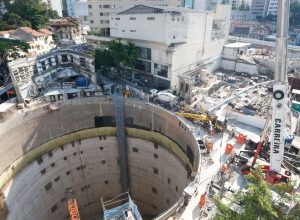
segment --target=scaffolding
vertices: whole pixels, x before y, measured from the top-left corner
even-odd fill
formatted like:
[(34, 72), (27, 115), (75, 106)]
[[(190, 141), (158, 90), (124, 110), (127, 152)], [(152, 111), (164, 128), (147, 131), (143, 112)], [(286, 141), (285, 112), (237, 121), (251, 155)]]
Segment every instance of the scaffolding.
[(101, 201), (104, 214), (104, 220), (142, 220), (142, 218), (140, 214), (136, 205), (131, 198), (128, 192), (126, 192), (121, 194), (110, 200), (104, 201), (101, 197)]

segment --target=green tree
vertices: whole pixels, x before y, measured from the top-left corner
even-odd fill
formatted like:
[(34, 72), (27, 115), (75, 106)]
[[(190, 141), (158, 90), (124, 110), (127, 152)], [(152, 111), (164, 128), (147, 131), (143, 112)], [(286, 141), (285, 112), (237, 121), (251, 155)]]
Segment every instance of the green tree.
[[(239, 192), (233, 196), (230, 204), (226, 205), (221, 202), (219, 198), (216, 198), (217, 212), (214, 218), (216, 220), (230, 220), (228, 219), (239, 220), (244, 219), (251, 220), (262, 219), (267, 220), (280, 219), (284, 219), (280, 208), (281, 203), (275, 202), (273, 201), (273, 197), (271, 191), (271, 187), (264, 179), (263, 174), (261, 168), (255, 170), (250, 174), (246, 176), (248, 183), (246, 187), (247, 191), (245, 192)], [(291, 200), (292, 198), (285, 193), (291, 190), (291, 183), (282, 183), (273, 188), (279, 195), (283, 200), (287, 199)], [(235, 210), (230, 207), (238, 206), (239, 208)]]
[(98, 70), (102, 67), (110, 67), (114, 66), (113, 58), (110, 53), (110, 51), (106, 50), (96, 50), (94, 55), (95, 59), (95, 69)]
[(4, 38), (0, 38), (0, 58), (3, 63), (6, 63), (8, 55), (9, 56), (16, 58), (17, 57), (20, 51), (28, 52), (29, 46), (29, 44), (25, 42), (18, 40), (8, 39)]
[(292, 26), (296, 25), (300, 25), (300, 3), (296, 2), (295, 2), (290, 5), (290, 25)]
[(120, 65), (123, 60), (124, 60), (125, 48), (123, 44), (122, 44), (120, 40), (113, 40), (109, 42), (108, 42), (107, 46), (110, 53), (113, 59), (117, 69), (118, 74), (120, 71)]
[(128, 44), (124, 46), (124, 60), (123, 58), (124, 63), (126, 66), (131, 67), (132, 75), (132, 79), (134, 78), (134, 74), (133, 69), (137, 62), (137, 59), (139, 55), (139, 50), (133, 43), (129, 42)]
[[(2, 63), (2, 68), (6, 74), (7, 72), (8, 74), (7, 65), (7, 60), (8, 56), (15, 58), (18, 57), (20, 51), (22, 51), (27, 52), (29, 48), (29, 45), (25, 42), (18, 40), (8, 39), (4, 38), (0, 38), (0, 59)], [(15, 86), (15, 90), (17, 95), (17, 99), (19, 103), (23, 103), (24, 101), (16, 84), (13, 77), (12, 76), (12, 80)]]
[[(8, 9), (7, 15), (4, 16), (3, 20), (7, 22), (8, 23), (14, 21), (18, 21), (27, 22), (27, 24), (25, 23), (21, 23), (17, 25), (19, 26), (23, 26), (29, 24), (34, 29), (36, 29), (43, 28), (48, 20), (51, 18), (55, 18), (58, 17), (58, 13), (49, 8), (47, 4), (44, 3), (40, 0), (14, 0), (14, 1), (7, 3), (7, 11)], [(9, 21), (9, 18), (13, 18), (11, 19)]]

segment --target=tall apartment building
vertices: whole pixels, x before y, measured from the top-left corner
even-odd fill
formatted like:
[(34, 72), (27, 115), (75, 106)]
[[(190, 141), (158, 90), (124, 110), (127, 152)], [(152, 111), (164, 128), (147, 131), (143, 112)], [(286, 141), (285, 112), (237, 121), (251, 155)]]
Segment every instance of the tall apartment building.
[(72, 17), (77, 18), (82, 21), (88, 21), (88, 7), (87, 0), (66, 0), (66, 3), (68, 16)]
[(202, 67), (213, 68), (218, 66), (222, 52), (223, 47), (229, 33), (231, 5), (218, 5), (216, 11), (200, 11), (179, 7), (153, 7), (142, 5), (138, 5), (115, 15), (110, 16), (110, 21), (111, 37), (120, 39), (124, 42), (133, 42), (141, 51), (136, 68), (142, 74), (148, 76), (148, 82), (152, 82), (154, 86), (162, 88), (169, 88), (178, 89), (180, 82), (179, 78), (185, 79), (184, 75), (188, 74), (189, 72), (198, 70)]
[(114, 15), (120, 12), (128, 9), (136, 5), (143, 4), (150, 6), (164, 6), (179, 7), (183, 6), (183, 0), (88, 0), (88, 10), (89, 14), (90, 26), (92, 30), (100, 30), (107, 35), (109, 35), (109, 29), (110, 23), (109, 16)]
[(278, 5), (278, 0), (252, 0), (251, 6), (251, 10), (253, 14), (257, 17), (263, 18), (270, 14), (277, 15)]
[(42, 2), (44, 2), (50, 6), (53, 10), (57, 11), (59, 16), (62, 17), (63, 5), (63, 4), (62, 0), (42, 0)]

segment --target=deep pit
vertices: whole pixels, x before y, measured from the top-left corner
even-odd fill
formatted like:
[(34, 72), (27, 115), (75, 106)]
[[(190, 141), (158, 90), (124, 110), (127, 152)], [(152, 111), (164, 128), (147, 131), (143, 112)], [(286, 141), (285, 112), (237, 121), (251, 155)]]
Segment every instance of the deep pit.
[[(121, 193), (120, 174), (120, 169), (118, 157), (118, 146), (116, 136), (116, 130), (113, 126), (114, 104), (111, 98), (97, 98), (74, 100), (60, 103), (59, 110), (51, 113), (46, 106), (40, 107), (6, 121), (2, 124), (0, 145), (1, 149), (0, 167), (2, 174), (0, 179), (1, 187), (8, 212), (6, 219), (30, 219), (34, 220), (45, 219), (69, 219), (65, 195), (66, 188), (72, 187), (78, 202), (81, 219), (102, 219), (101, 199), (109, 199)], [(124, 108), (127, 131), (129, 191), (144, 219), (153, 218), (171, 207), (180, 197), (184, 188), (189, 184), (191, 172), (197, 171), (199, 163), (199, 154), (196, 142), (190, 131), (175, 116), (164, 110), (136, 100), (125, 99)]]

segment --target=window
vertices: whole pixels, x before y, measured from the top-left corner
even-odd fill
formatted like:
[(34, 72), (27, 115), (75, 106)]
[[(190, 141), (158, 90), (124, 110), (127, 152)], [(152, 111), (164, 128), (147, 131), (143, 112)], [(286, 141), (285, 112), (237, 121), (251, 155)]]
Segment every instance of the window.
[(111, 8), (111, 6), (109, 5), (104, 5), (101, 7), (106, 8)]
[(136, 20), (136, 17), (130, 17), (130, 20)]
[(51, 163), (51, 167), (55, 167), (55, 163)]
[(55, 212), (57, 209), (58, 208), (56, 204), (52, 207), (51, 208), (51, 212)]
[(122, 32), (125, 32), (125, 30), (122, 30)]
[(138, 152), (138, 148), (132, 148), (133, 152)]
[(178, 186), (176, 186), (176, 192), (178, 192)]
[(154, 153), (154, 158), (157, 159), (158, 159), (158, 155)]
[(45, 190), (48, 191), (52, 188), (52, 183), (50, 182), (46, 185), (45, 186)]
[(67, 156), (66, 156), (62, 159), (67, 160)]
[(105, 185), (108, 185), (110, 183), (108, 182), (110, 181), (106, 180), (104, 181)]
[(104, 13), (100, 13), (100, 16), (104, 16)]
[(48, 154), (49, 157), (52, 157), (53, 155), (52, 151), (49, 151)]
[(171, 179), (169, 178), (167, 180), (169, 185), (171, 183)]
[(157, 168), (153, 168), (153, 172), (154, 174), (158, 174), (158, 169)]
[(93, 24), (95, 22), (92, 20), (90, 20), (90, 23)]
[(147, 17), (147, 20), (155, 20), (155, 18), (153, 17)]
[(43, 163), (43, 158), (41, 157), (37, 159), (38, 166), (39, 165), (42, 163)]
[(170, 204), (170, 201), (167, 197), (167, 204)]
[(140, 51), (140, 58), (144, 59), (151, 60), (151, 50), (152, 49), (148, 48), (139, 47)]
[(41, 175), (42, 175), (46, 173), (46, 169), (44, 169), (40, 171)]
[(154, 148), (157, 149), (158, 149), (158, 144), (156, 143), (154, 143)]
[(68, 62), (68, 58), (66, 54), (62, 54), (61, 58), (62, 56), (62, 62)]
[(153, 187), (152, 188), (152, 192), (155, 194), (157, 194), (157, 189)]
[(68, 171), (67, 170), (66, 175), (70, 175), (70, 171)]
[(155, 62), (154, 67), (154, 74), (157, 75), (164, 77), (166, 77), (167, 79), (168, 75), (168, 66), (157, 64)]
[(130, 30), (130, 32), (136, 32), (136, 30)]
[(93, 5), (88, 5), (88, 9), (89, 7), (91, 10), (92, 6)]
[(99, 147), (100, 150), (102, 151), (104, 148), (103, 147)]
[(109, 20), (100, 20), (100, 24), (109, 24)]
[(90, 11), (89, 16), (93, 16), (93, 12), (92, 14)]
[(75, 152), (72, 154), (75, 156), (78, 154)]
[(107, 161), (103, 160), (102, 159), (101, 164), (105, 164), (106, 162)]
[(136, 69), (141, 70), (145, 72), (151, 73), (151, 62), (144, 61), (142, 60), (138, 60), (136, 65)]
[(55, 182), (59, 181), (60, 177), (59, 176), (54, 179)]
[(118, 17), (116, 17), (115, 20), (120, 20), (120, 18)]

